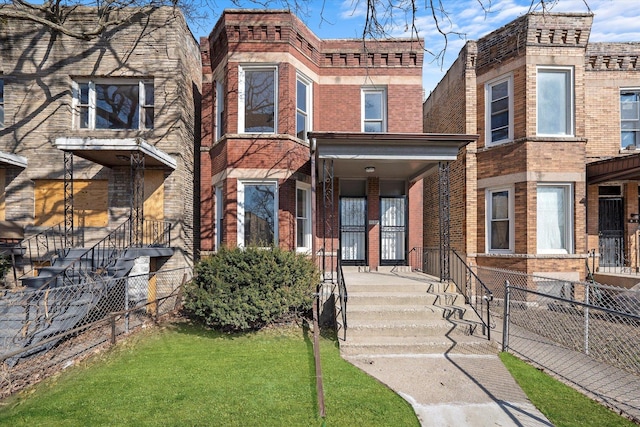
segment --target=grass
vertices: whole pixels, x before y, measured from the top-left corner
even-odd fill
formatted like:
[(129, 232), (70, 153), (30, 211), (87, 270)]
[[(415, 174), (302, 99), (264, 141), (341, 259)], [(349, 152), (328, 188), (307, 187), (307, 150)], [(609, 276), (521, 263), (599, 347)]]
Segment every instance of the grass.
[(520, 386), (534, 405), (557, 427), (598, 427), (637, 426), (635, 424), (557, 380), (508, 353), (501, 353), (500, 358)]
[(130, 338), (103, 355), (95, 358), (81, 366), (74, 367), (28, 391), (1, 402), (0, 425), (25, 426), (91, 426), (108, 425), (175, 426), (216, 425), (235, 426), (380, 426), (387, 425), (418, 426), (418, 421), (410, 405), (386, 387), (340, 358), (336, 341), (322, 338), (321, 348), (327, 418), (321, 419), (318, 414), (312, 344), (312, 336), (299, 328), (276, 329), (258, 333), (229, 335), (222, 334), (185, 323), (154, 330)]

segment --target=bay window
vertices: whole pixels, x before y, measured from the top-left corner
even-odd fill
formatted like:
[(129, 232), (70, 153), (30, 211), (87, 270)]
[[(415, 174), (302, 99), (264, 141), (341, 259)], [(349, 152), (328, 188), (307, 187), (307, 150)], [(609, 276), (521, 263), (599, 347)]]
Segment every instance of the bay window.
[(574, 97), (573, 90), (573, 77), (571, 68), (553, 67), (544, 68), (540, 67), (537, 70), (537, 135), (562, 136), (573, 136), (573, 131)]
[(492, 253), (512, 253), (514, 250), (514, 197), (512, 188), (502, 188), (500, 189), (492, 189), (486, 191), (486, 213), (487, 217), (486, 222), (486, 240), (487, 252)]
[(277, 181), (248, 181), (238, 180), (238, 205), (237, 209), (238, 227), (238, 246), (242, 247), (249, 246), (269, 246), (277, 244), (278, 240), (278, 190)]
[(566, 254), (573, 252), (572, 229), (573, 225), (572, 218), (573, 213), (572, 200), (572, 186), (569, 184), (539, 184), (537, 188), (537, 249), (538, 253)]
[(248, 66), (239, 68), (239, 124), (239, 133), (275, 133), (277, 129), (277, 67), (273, 66)]

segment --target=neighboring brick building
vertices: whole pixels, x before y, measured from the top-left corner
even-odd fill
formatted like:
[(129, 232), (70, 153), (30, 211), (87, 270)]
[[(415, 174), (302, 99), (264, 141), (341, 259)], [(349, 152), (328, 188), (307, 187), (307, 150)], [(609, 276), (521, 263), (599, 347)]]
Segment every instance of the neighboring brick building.
[[(164, 6), (141, 14), (127, 8), (119, 13), (133, 16), (123, 24), (91, 40), (75, 39), (28, 21), (6, 19), (0, 26), (0, 220), (13, 221), (25, 226), (29, 235), (70, 218), (69, 212), (73, 212), (73, 226), (76, 245), (88, 246), (128, 219), (133, 209), (145, 220), (167, 221), (171, 226), (171, 245), (177, 249), (165, 267), (192, 265), (194, 252), (194, 171), (194, 142), (200, 126), (197, 120), (201, 81), (201, 66), (198, 46), (179, 11)], [(67, 17), (65, 26), (87, 28), (98, 17), (94, 8), (76, 7)], [(64, 198), (73, 183), (72, 197)], [(134, 194), (138, 189), (140, 197), (136, 203)]]
[(421, 133), (422, 77), (423, 50), (419, 42), (403, 40), (368, 41), (358, 40), (320, 40), (289, 11), (226, 10), (208, 37), (201, 40), (203, 71), (201, 194), (202, 252), (212, 251), (221, 245), (235, 246), (276, 244), (288, 249), (306, 252), (335, 252), (340, 246), (343, 263), (369, 266), (374, 269), (383, 264), (406, 264), (409, 249), (422, 245), (422, 177), (437, 169), (438, 162), (453, 160), (460, 146), (473, 139), (464, 135), (426, 135)]
[[(475, 41), (468, 41), (455, 62), (424, 104), (424, 132), (458, 132), (480, 135), (477, 143), (468, 145), (451, 167), (451, 224), (452, 246), (476, 265), (510, 269), (568, 279), (585, 279), (585, 263), (589, 250), (599, 254), (599, 266), (635, 266), (635, 224), (628, 223), (631, 213), (638, 213), (638, 167), (640, 163), (640, 118), (638, 114), (640, 101), (640, 43), (588, 43), (593, 15), (562, 13), (530, 13)], [(435, 182), (426, 180), (425, 199), (434, 192)], [(425, 244), (436, 242), (433, 235), (425, 233)], [(425, 215), (425, 230), (433, 219)]]

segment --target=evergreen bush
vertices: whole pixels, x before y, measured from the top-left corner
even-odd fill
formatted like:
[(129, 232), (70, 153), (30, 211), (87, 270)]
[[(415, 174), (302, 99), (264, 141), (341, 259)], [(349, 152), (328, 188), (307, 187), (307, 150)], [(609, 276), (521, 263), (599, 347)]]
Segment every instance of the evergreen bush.
[(194, 279), (184, 287), (184, 309), (189, 316), (211, 327), (227, 331), (239, 331), (256, 330), (272, 323), (308, 312), (312, 308), (313, 294), (320, 277), (312, 261), (306, 256), (274, 247), (269, 249), (249, 247), (244, 249), (222, 249), (212, 256), (202, 260), (196, 266)]

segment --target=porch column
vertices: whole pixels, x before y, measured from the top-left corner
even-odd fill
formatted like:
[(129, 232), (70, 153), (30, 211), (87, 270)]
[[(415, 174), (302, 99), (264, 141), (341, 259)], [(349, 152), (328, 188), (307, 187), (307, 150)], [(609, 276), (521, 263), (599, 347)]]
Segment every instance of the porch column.
[[(334, 199), (334, 165), (333, 160), (322, 159), (322, 193), (323, 195), (322, 220), (323, 225), (322, 248), (323, 253), (320, 267), (324, 273), (324, 280), (333, 282), (334, 278), (334, 272), (337, 268), (337, 262), (332, 262), (336, 253), (334, 245), (334, 216), (335, 212)], [(340, 256), (339, 250), (336, 256)], [(329, 265), (326, 264), (329, 260)]]
[(131, 219), (131, 244), (134, 246), (141, 246), (143, 243), (143, 224), (144, 186), (144, 155), (135, 151), (130, 157), (131, 165), (131, 211), (130, 215)]
[(442, 282), (450, 279), (450, 217), (450, 187), (449, 172), (450, 170), (448, 162), (440, 162), (438, 171), (439, 175), (438, 191), (439, 197), (439, 221), (440, 243), (440, 278)]
[(367, 178), (367, 221), (366, 228), (368, 231), (368, 253), (367, 262), (371, 271), (376, 271), (380, 264), (380, 182), (378, 177)]
[(74, 236), (73, 191), (73, 153), (69, 151), (64, 151), (64, 185), (64, 230), (65, 246), (71, 249), (74, 245)]

